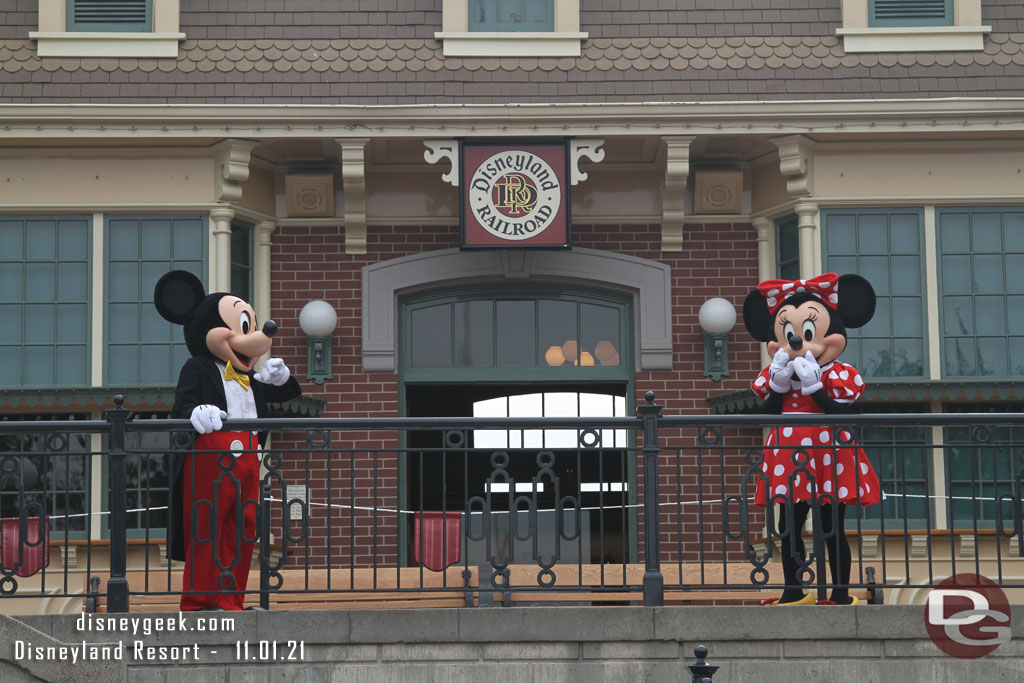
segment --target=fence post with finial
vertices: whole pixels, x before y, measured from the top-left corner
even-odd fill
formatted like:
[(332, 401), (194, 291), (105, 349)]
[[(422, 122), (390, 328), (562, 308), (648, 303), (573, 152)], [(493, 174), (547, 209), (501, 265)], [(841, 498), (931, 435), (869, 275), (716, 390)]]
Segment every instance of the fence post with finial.
[(110, 574), (107, 584), (107, 611), (113, 613), (123, 613), (129, 611), (129, 588), (126, 576), (126, 473), (125, 469), (126, 425), (130, 411), (124, 407), (124, 397), (116, 394), (113, 398), (114, 408), (105, 411), (105, 416), (110, 425), (110, 437), (108, 455), (108, 463), (110, 554)]
[(645, 559), (645, 573), (643, 579), (643, 598), (644, 606), (662, 606), (664, 602), (664, 582), (660, 567), (660, 535), (659, 522), (658, 459), (660, 448), (658, 437), (658, 421), (663, 407), (654, 403), (655, 394), (652, 390), (645, 393), (645, 404), (637, 408), (643, 422), (644, 496), (645, 533), (644, 537)]
[(708, 648), (703, 645), (699, 645), (694, 648), (694, 654), (697, 659), (696, 663), (688, 666), (692, 674), (692, 679), (693, 683), (710, 683), (714, 673), (721, 667), (710, 665), (705, 661), (708, 653)]

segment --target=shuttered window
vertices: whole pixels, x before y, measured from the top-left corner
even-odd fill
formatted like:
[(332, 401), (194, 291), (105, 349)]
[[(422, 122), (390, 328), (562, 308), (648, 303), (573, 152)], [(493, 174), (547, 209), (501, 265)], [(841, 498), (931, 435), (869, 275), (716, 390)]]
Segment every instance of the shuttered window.
[(554, 30), (554, 0), (469, 0), (469, 31), (520, 32), (549, 32)]
[(953, 13), (952, 0), (869, 0), (869, 9), (870, 25), (880, 27), (891, 26), (895, 27), (904, 26), (940, 26), (953, 25)]
[(67, 23), (68, 31), (83, 32), (152, 32), (152, 0), (67, 0)]

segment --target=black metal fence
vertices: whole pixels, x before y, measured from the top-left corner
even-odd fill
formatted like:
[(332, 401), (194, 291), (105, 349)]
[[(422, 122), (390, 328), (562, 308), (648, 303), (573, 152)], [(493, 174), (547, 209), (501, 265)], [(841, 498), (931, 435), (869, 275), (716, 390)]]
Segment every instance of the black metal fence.
[[(181, 594), (243, 594), (248, 604), (274, 609), (316, 608), (332, 603), (350, 607), (580, 603), (678, 603), (759, 600), (796, 588), (823, 600), (836, 585), (880, 602), (884, 592), (927, 588), (960, 571), (985, 575), (1005, 589), (1024, 588), (1019, 571), (1006, 571), (1011, 559), (1024, 556), (1021, 491), (1024, 480), (1024, 414), (885, 414), (830, 416), (801, 415), (664, 416), (650, 392), (635, 417), (287, 419), (229, 421), (224, 428), (242, 434), (270, 431), (257, 485), (245, 494), (238, 457), (249, 445), (200, 452), (189, 421), (135, 419), (119, 398), (104, 420), (0, 421), (0, 599), (57, 598), (89, 610), (176, 609)], [(217, 495), (195, 497), (188, 533), (193, 548), (209, 547), (217, 586), (201, 591), (176, 562), (166, 562), (166, 521), (183, 513), (168, 487), (174, 459), (188, 453), (214, 460)], [(838, 506), (828, 481), (815, 481), (812, 459), (827, 460), (852, 443), (861, 444), (885, 491), (885, 499), (870, 507)], [(758, 505), (755, 491), (768, 485), (765, 435), (814, 426), (831, 437), (793, 449), (789, 484), (810, 484), (818, 494), (805, 501), (806, 528), (788, 490), (768, 492), (777, 505)], [(832, 575), (826, 560), (846, 538), (855, 550), (850, 577)], [(239, 567), (244, 546), (257, 548), (249, 579)], [(786, 582), (780, 559), (795, 564), (797, 580)], [(230, 528), (224, 546), (213, 538)]]

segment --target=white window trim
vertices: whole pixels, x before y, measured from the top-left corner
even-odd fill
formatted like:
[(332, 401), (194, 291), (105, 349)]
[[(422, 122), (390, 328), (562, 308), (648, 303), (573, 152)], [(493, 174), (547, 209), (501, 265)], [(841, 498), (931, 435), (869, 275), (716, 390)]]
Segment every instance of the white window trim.
[(846, 53), (875, 52), (979, 51), (984, 50), (984, 35), (992, 31), (991, 26), (981, 25), (981, 0), (953, 0), (954, 26), (890, 27), (869, 27), (869, 0), (842, 0), (842, 27), (835, 31), (843, 40)]
[(581, 0), (554, 0), (554, 32), (469, 32), (469, 0), (443, 0), (442, 31), (434, 33), (435, 38), (442, 41), (444, 56), (511, 57), (577, 57), (581, 55), (581, 42), (588, 38), (588, 33), (580, 31), (579, 10)]
[(187, 37), (180, 31), (179, 9), (181, 0), (153, 0), (153, 31), (144, 33), (99, 32), (69, 32), (66, 27), (67, 7), (66, 0), (39, 0), (39, 31), (29, 32), (29, 38), (37, 41), (37, 53), (39, 57), (178, 57), (179, 42)]

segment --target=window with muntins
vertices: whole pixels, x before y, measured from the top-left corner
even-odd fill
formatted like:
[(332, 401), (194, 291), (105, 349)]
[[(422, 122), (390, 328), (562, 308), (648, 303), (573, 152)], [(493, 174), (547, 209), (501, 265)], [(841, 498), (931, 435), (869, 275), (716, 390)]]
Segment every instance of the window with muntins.
[[(989, 528), (997, 519), (997, 508), (1005, 529), (1013, 528), (1014, 510), (1013, 501), (1016, 494), (1016, 479), (1020, 464), (1017, 458), (1020, 451), (1019, 444), (1024, 443), (1024, 428), (1007, 425), (995, 426), (956, 425), (944, 427), (947, 459), (950, 518), (955, 528), (958, 521), (960, 528), (973, 526), (975, 518)], [(1024, 407), (1021, 403), (1011, 404), (986, 403), (982, 404), (948, 404), (943, 407), (945, 412), (990, 413), (1020, 413)]]
[(233, 221), (231, 227), (230, 277), (231, 285), (231, 293), (247, 301), (251, 301), (253, 265), (253, 229), (251, 224), (240, 221)]
[(890, 209), (886, 210), (823, 210), (823, 243), (825, 271), (841, 274), (858, 273), (871, 283), (877, 295), (876, 311), (871, 321), (861, 329), (848, 329), (848, 345), (842, 360), (853, 365), (866, 377), (925, 377), (925, 371), (923, 239), (923, 217), (920, 209)]
[(953, 0), (869, 0), (869, 25), (873, 27), (938, 26), (953, 26)]
[(541, 32), (554, 30), (554, 0), (469, 0), (469, 31), (498, 31), (502, 32), (519, 31)]
[(1024, 278), (1024, 210), (937, 209), (938, 226), (940, 307), (943, 335), (943, 375), (952, 377), (1024, 375), (1024, 314)]
[(478, 379), (509, 377), (509, 373), (522, 380), (543, 379), (550, 380), (625, 379), (629, 377), (631, 352), (627, 346), (630, 341), (631, 322), (629, 302), (624, 299), (579, 293), (543, 294), (525, 288), (515, 293), (490, 293), (484, 291), (446, 296), (434, 296), (405, 303), (403, 371), (406, 380), (451, 380), (453, 371)]
[(151, 32), (153, 23), (152, 12), (153, 0), (67, 0), (67, 30), (73, 32)]
[(776, 277), (788, 280), (796, 280), (800, 278), (799, 263), (799, 249), (798, 218), (795, 214), (775, 220), (776, 266)]
[(90, 298), (90, 264), (91, 234), (89, 218), (77, 216), (62, 217), (5, 217), (0, 220), (0, 315), (5, 322), (0, 328), (0, 387), (85, 386), (89, 384)]
[(159, 317), (152, 300), (154, 287), (160, 276), (172, 269), (188, 270), (205, 282), (207, 230), (204, 216), (155, 216), (107, 216), (106, 221), (105, 253), (106, 319), (105, 381), (109, 385), (167, 385), (176, 383), (178, 371), (189, 356), (179, 328)]

